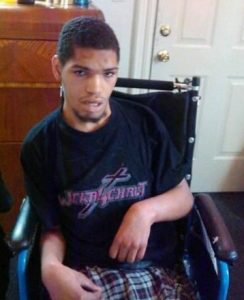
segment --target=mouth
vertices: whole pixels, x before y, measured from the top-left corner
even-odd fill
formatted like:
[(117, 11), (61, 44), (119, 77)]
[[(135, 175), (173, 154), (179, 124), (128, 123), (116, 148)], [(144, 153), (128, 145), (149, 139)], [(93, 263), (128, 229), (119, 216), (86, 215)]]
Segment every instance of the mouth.
[(91, 112), (95, 112), (100, 109), (100, 106), (101, 108), (103, 102), (99, 100), (100, 101), (96, 100), (85, 100), (87, 101), (82, 101), (81, 104), (87, 111)]

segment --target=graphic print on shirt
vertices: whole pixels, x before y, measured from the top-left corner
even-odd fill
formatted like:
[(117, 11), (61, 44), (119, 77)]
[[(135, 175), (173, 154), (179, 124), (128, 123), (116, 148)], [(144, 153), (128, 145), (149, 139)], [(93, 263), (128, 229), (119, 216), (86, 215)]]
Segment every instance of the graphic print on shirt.
[(80, 206), (81, 210), (78, 215), (78, 218), (83, 219), (90, 215), (97, 206), (101, 208), (106, 207), (109, 203), (117, 201), (126, 200), (138, 200), (144, 198), (146, 189), (147, 181), (139, 182), (135, 185), (123, 185), (115, 186), (119, 183), (123, 183), (127, 182), (132, 178), (126, 167), (122, 167), (111, 175), (107, 175), (101, 179), (101, 185), (97, 189), (80, 191), (64, 191), (64, 195), (59, 195), (59, 202), (62, 207), (68, 207), (72, 205)]

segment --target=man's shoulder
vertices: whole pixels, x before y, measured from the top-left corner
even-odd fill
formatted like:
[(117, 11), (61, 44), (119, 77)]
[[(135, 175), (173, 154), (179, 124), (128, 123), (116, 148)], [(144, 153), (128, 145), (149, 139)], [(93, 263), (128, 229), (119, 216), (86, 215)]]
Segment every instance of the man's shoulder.
[(56, 121), (60, 112), (60, 109), (56, 109), (47, 115), (41, 120), (32, 127), (27, 134), (24, 140), (24, 144), (34, 142), (34, 141), (39, 139), (40, 138), (44, 138), (55, 129), (56, 125)]

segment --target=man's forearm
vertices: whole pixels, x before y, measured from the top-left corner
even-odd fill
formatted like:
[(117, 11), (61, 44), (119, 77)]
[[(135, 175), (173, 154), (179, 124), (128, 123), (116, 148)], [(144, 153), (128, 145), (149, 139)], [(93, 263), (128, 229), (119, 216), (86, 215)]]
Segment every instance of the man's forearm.
[(42, 234), (40, 246), (41, 246), (41, 262), (42, 276), (45, 276), (52, 268), (54, 266), (61, 263), (62, 264), (64, 256), (65, 250), (65, 242), (63, 236), (60, 231), (57, 230)]
[(151, 224), (162, 221), (170, 221), (179, 219), (187, 214), (191, 209), (193, 205), (193, 197), (191, 192), (185, 180), (182, 180), (182, 182), (174, 188), (164, 193), (154, 197), (149, 198), (143, 201), (135, 203), (135, 206), (138, 206), (137, 209), (143, 209), (143, 211), (147, 212), (149, 219), (150, 217)]
[(75, 299), (91, 299), (96, 300), (101, 299), (102, 295), (102, 289), (96, 285), (88, 278), (83, 274), (64, 265), (63, 264), (64, 255), (65, 251), (65, 244), (64, 239), (62, 235), (59, 231), (54, 231), (42, 235), (41, 242), (41, 257), (42, 279), (43, 283), (48, 291), (49, 295), (52, 300)]
[(174, 221), (184, 216), (191, 210), (193, 203), (193, 197), (185, 180), (184, 180), (174, 188), (160, 195), (137, 202), (131, 206), (125, 215), (109, 250), (109, 254), (111, 258), (116, 259), (122, 262), (126, 261), (132, 263), (143, 258), (145, 254), (149, 238), (151, 225), (157, 222)]

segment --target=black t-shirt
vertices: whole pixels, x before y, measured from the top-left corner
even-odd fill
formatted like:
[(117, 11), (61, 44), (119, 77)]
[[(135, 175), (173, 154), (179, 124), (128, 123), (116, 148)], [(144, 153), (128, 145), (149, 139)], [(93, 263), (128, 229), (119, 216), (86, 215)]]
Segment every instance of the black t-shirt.
[[(125, 213), (132, 204), (152, 196), (160, 194), (176, 186), (182, 179), (184, 175), (182, 168), (178, 163), (178, 155), (171, 143), (167, 132), (163, 124), (154, 113), (145, 107), (122, 100), (110, 99), (112, 113), (106, 125), (94, 132), (86, 133), (75, 130), (66, 124), (59, 109), (50, 114), (30, 131), (23, 144), (21, 158), (24, 169), (27, 193), (42, 223), (44, 230), (61, 229), (67, 242), (66, 264), (77, 269), (84, 265), (110, 266), (116, 262), (108, 257), (108, 251), (111, 244)], [(170, 264), (175, 245), (174, 222), (162, 222), (152, 225), (151, 232), (144, 260), (165, 265)]]

